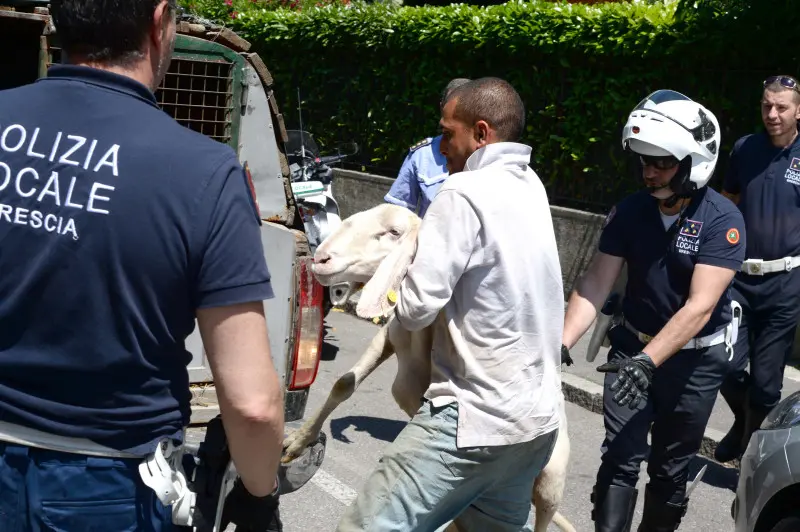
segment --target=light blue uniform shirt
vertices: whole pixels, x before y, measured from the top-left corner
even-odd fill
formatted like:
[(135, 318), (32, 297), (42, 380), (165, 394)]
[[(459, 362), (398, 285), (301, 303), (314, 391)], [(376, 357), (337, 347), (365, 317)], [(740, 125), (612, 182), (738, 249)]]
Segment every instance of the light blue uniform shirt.
[(384, 198), (386, 202), (405, 207), (415, 212), (422, 217), (444, 181), (449, 176), (444, 155), (440, 154), (440, 143), (442, 135), (431, 138), (427, 138), (411, 148), (402, 165), (398, 175), (391, 188)]

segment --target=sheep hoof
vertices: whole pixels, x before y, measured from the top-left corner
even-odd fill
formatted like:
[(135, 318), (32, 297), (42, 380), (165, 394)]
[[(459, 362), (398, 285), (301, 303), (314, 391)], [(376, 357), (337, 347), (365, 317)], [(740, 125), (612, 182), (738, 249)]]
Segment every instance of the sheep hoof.
[(281, 463), (288, 463), (300, 456), (309, 444), (316, 439), (316, 435), (307, 433), (302, 430), (297, 430), (286, 437), (283, 444), (284, 450), (283, 456), (281, 458)]

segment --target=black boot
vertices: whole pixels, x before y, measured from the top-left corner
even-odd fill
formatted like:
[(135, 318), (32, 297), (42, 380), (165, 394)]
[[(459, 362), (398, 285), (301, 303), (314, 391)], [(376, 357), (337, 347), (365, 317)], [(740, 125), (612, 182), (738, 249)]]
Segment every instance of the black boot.
[(591, 516), (595, 524), (595, 532), (631, 532), (633, 517), (639, 491), (633, 488), (611, 486), (599, 491), (595, 485), (591, 495), (591, 501), (594, 505)]
[(685, 514), (688, 507), (688, 501), (678, 505), (667, 502), (657, 498), (648, 487), (645, 491), (645, 499), (643, 513), (643, 517), (637, 532), (673, 532), (677, 530), (682, 519)]
[(746, 412), (743, 436), (741, 442), (741, 451), (739, 457), (739, 459), (746, 449), (753, 433), (758, 430), (763, 421), (772, 409), (772, 407), (770, 407), (747, 405)]
[(746, 411), (745, 413), (746, 393), (746, 385), (743, 383), (736, 382), (730, 384), (726, 383), (721, 390), (721, 394), (734, 414), (734, 422), (731, 428), (725, 436), (719, 443), (714, 452), (714, 459), (721, 463), (729, 462), (739, 458), (744, 450), (741, 445), (744, 434)]

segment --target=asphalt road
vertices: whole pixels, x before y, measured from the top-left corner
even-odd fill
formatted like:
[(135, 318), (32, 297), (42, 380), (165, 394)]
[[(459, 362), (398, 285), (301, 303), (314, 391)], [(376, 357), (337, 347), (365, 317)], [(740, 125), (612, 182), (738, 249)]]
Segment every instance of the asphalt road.
[[(355, 497), (359, 488), (379, 459), (383, 448), (396, 437), (407, 421), (405, 416), (393, 402), (390, 391), (396, 365), (393, 357), (368, 378), (351, 398), (334, 412), (323, 427), (329, 437), (325, 460), (322, 468), (309, 483), (300, 490), (281, 498), (281, 515), (287, 532), (328, 532), (334, 530), (345, 508)], [(569, 403), (567, 408), (572, 446), (570, 469), (561, 510), (579, 532), (589, 532), (595, 530), (590, 515), (591, 508), (589, 497), (600, 460), (600, 447), (603, 437), (602, 417)], [(326, 344), (317, 379), (311, 392), (306, 416), (310, 416), (322, 403), (337, 378), (348, 370), (358, 359), (377, 330), (377, 326), (343, 313), (331, 312), (327, 320)], [(687, 514), (680, 528), (682, 532), (714, 530), (720, 532), (733, 529), (730, 508), (737, 478), (736, 471), (696, 457), (693, 472), (707, 463), (709, 467), (704, 479), (695, 492)], [(634, 530), (640, 520), (644, 486), (647, 479), (645, 462), (643, 466)], [(551, 524), (549, 530), (557, 532), (558, 528)]]

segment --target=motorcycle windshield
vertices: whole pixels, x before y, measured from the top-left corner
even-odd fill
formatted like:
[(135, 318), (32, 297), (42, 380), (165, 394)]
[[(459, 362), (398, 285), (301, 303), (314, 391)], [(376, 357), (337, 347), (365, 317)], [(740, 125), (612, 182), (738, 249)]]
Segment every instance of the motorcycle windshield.
[(302, 157), (304, 148), (307, 157), (320, 157), (320, 150), (313, 136), (308, 131), (294, 130), (287, 130), (288, 141), (285, 144), (287, 156), (291, 164), (294, 158), (299, 160)]

